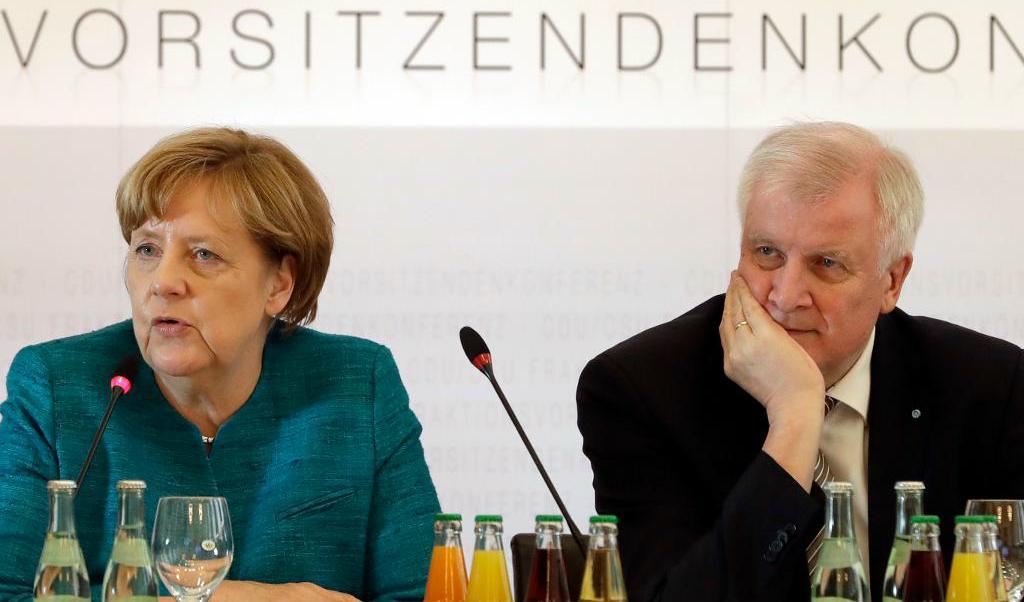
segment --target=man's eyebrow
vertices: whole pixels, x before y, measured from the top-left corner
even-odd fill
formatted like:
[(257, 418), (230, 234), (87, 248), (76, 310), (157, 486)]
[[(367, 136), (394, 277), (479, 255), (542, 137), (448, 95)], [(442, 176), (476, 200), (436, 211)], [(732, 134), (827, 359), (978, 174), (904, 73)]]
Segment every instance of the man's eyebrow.
[(756, 233), (749, 236), (745, 237), (745, 241), (750, 244), (760, 245), (763, 244), (772, 245), (773, 243), (772, 239), (765, 235)]
[(822, 250), (818, 250), (813, 253), (817, 256), (829, 257), (846, 261), (850, 258), (850, 254), (842, 250), (838, 249), (824, 249)]

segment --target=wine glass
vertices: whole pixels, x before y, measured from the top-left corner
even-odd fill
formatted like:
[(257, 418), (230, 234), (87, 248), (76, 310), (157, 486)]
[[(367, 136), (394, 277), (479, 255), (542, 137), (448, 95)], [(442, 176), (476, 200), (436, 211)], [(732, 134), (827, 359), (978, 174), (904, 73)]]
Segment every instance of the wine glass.
[(233, 560), (233, 539), (229, 513), (226, 500), (221, 497), (165, 497), (159, 499), (153, 531), (153, 553), (157, 571), (164, 585), (177, 602), (206, 602), (226, 575)]
[(1004, 582), (1007, 589), (1009, 602), (1020, 602), (1024, 597), (1024, 513), (1024, 500), (969, 500), (966, 507), (966, 515), (992, 515), (997, 518), (998, 534), (998, 543), (1001, 555)]

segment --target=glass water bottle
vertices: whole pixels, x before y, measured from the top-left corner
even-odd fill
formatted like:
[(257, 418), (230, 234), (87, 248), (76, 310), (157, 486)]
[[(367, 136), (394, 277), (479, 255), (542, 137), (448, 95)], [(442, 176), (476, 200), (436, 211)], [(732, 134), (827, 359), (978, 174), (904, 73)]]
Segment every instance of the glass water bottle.
[(118, 525), (104, 578), (102, 592), (102, 602), (156, 602), (158, 598), (158, 578), (156, 574), (145, 523), (144, 497), (146, 482), (135, 480), (122, 480), (116, 485), (119, 500)]
[(904, 601), (904, 585), (911, 552), (910, 535), (911, 517), (923, 514), (923, 496), (925, 489), (924, 483), (917, 481), (900, 481), (895, 484), (896, 509), (894, 538), (885, 573), (882, 593), (884, 602)]
[(74, 497), (77, 488), (74, 481), (64, 480), (48, 481), (48, 490), (50, 509), (49, 525), (34, 581), (34, 600), (39, 601), (52, 601), (91, 600), (90, 584), (83, 554), (76, 534), (73, 505)]
[(825, 535), (811, 581), (811, 600), (869, 602), (867, 586), (862, 561), (855, 537), (852, 515), (852, 503), (853, 489), (851, 483), (834, 481), (824, 485), (826, 496)]

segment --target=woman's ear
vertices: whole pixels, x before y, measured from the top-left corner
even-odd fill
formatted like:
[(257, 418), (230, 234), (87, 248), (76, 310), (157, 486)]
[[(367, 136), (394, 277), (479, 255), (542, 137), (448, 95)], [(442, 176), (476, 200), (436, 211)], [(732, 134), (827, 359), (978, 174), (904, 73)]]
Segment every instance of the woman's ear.
[(286, 255), (280, 261), (270, 276), (270, 288), (265, 310), (268, 316), (275, 317), (282, 312), (289, 302), (294, 289), (296, 268), (296, 261), (293, 255)]

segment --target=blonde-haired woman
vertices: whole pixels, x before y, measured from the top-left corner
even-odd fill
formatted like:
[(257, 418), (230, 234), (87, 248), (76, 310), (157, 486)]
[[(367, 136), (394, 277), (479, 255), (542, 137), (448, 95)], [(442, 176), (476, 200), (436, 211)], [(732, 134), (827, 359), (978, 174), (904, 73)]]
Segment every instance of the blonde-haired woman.
[(106, 405), (109, 374), (123, 357), (138, 354), (143, 359), (131, 396), (117, 407), (76, 503), (78, 529), (96, 599), (116, 523), (115, 483), (121, 479), (145, 479), (149, 525), (159, 497), (167, 495), (218, 495), (228, 499), (236, 541), (235, 562), (213, 601), (397, 599), (421, 597), (430, 554), (432, 516), (439, 506), (419, 440), (420, 426), (411, 409), (392, 356), (384, 346), (362, 339), (320, 333), (301, 326), (313, 320), (332, 252), (332, 223), (327, 198), (311, 173), (291, 151), (271, 138), (220, 128), (188, 131), (162, 140), (127, 172), (116, 193), (117, 214), (128, 249), (126, 280), (132, 319), (91, 333), (27, 347), (17, 354), (8, 376), (8, 400), (0, 406), (0, 533), (5, 561), (0, 564), (0, 600), (29, 600), (47, 521), (47, 480), (75, 478)]

